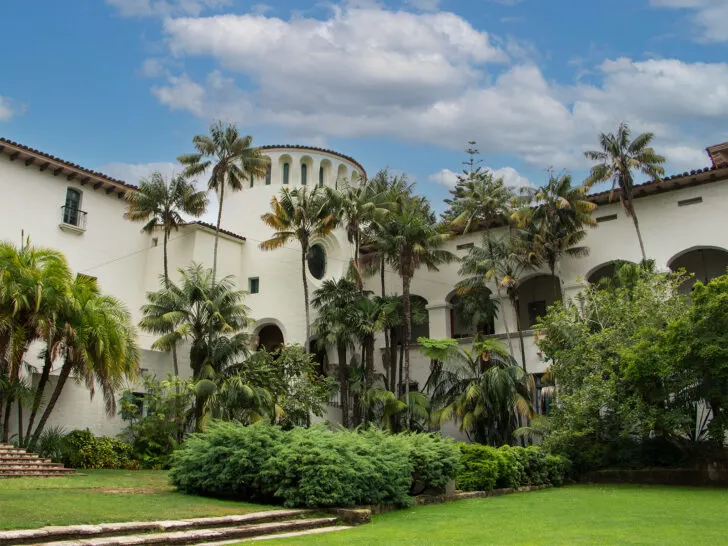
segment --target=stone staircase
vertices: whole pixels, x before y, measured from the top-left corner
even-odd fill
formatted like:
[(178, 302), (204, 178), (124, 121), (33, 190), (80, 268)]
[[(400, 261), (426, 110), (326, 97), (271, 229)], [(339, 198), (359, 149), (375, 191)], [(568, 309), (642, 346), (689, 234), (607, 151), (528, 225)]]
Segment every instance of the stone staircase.
[(0, 443), (0, 479), (4, 478), (23, 477), (51, 477), (65, 475), (74, 472), (74, 469), (65, 468), (61, 463), (54, 463), (49, 459), (45, 459), (41, 458), (36, 454), (26, 452), (24, 449), (16, 448), (12, 445)]
[(205, 545), (210, 546), (276, 538), (291, 537), (340, 531), (350, 527), (339, 525), (337, 516), (319, 516), (308, 510), (271, 510), (247, 514), (168, 521), (112, 523), (106, 524), (44, 527), (39, 529), (0, 531), (0, 546), (20, 545), (53, 546), (133, 546), (158, 544), (171, 545)]

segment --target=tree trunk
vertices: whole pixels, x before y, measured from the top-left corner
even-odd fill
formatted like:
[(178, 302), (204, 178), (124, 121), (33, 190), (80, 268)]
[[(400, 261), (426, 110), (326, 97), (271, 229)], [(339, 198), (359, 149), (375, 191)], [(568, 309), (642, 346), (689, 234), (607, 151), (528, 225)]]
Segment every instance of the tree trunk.
[(11, 388), (7, 395), (7, 399), (5, 405), (5, 412), (3, 422), (3, 443), (9, 443), (9, 430), (11, 417), (12, 405), (15, 400), (12, 391), (12, 387), (19, 382), (20, 372), (22, 364), (23, 356), (27, 351), (28, 343), (21, 342), (20, 345), (13, 348), (13, 344), (11, 343), (10, 363), (8, 375), (9, 385)]
[(220, 187), (218, 212), (214, 245), (213, 268), (212, 270), (213, 284), (216, 278), (218, 253), (219, 235), (220, 230), (223, 205), (225, 182), (223, 179)]
[(389, 370), (389, 389), (396, 394), (397, 376), (397, 362), (396, 339), (395, 328), (389, 328), (389, 349), (387, 355), (389, 361), (387, 366)]
[(405, 274), (403, 277), (403, 303), (404, 325), (404, 374), (405, 390), (406, 416), (406, 424), (408, 431), (410, 427), (410, 399), (409, 395), (410, 387), (410, 359), (411, 325), (410, 292), (410, 286), (411, 278)]
[(373, 335), (367, 335), (364, 342), (365, 348), (365, 389), (368, 390), (372, 388), (374, 381), (374, 339)]
[(523, 336), (522, 325), (519, 311), (518, 306), (518, 300), (515, 298), (511, 298), (511, 302), (513, 307), (516, 314), (517, 329), (518, 331), (520, 347), (522, 363), (523, 372), (527, 372), (526, 365), (526, 361), (524, 340)]
[(29, 444), (29, 449), (33, 450), (45, 426), (47, 421), (51, 414), (69, 376), (73, 366), (67, 353), (66, 357), (55, 387), (51, 397), (35, 430)]
[(46, 354), (44, 360), (44, 364), (35, 395), (28, 421), (26, 433), (26, 440), (30, 440), (34, 422), (41, 403), (43, 394), (49, 378), (53, 362), (51, 356), (51, 352), (52, 340), (47, 340)]
[(349, 428), (349, 413), (347, 379), (348, 381), (347, 366), (347, 354), (346, 345), (343, 343), (337, 343), (337, 349), (339, 364), (338, 372), (340, 385), (340, 401), (342, 416), (342, 424), (345, 428)]
[(630, 206), (631, 210), (631, 214), (633, 222), (635, 228), (639, 243), (643, 262), (647, 262), (647, 257), (645, 248), (641, 232), (639, 226), (639, 222), (634, 210), (633, 206)]
[[(168, 245), (169, 231), (165, 225), (163, 244), (163, 259), (164, 279), (165, 289), (169, 289), (168, 257)], [(176, 349), (176, 343), (172, 342), (171, 350), (173, 362), (173, 369), (175, 377), (179, 377), (178, 359)], [(218, 220), (218, 229), (219, 231), (220, 214)], [(215, 249), (215, 254), (218, 252)]]
[(304, 292), (305, 313), (306, 329), (305, 352), (310, 353), (309, 341), (311, 336), (310, 332), (311, 330), (310, 320), (309, 297), (308, 286), (306, 274), (306, 259), (308, 251), (308, 245), (302, 245), (301, 265), (302, 269), (301, 269)]
[(22, 400), (19, 398), (17, 402), (18, 422), (18, 445), (23, 447), (23, 415)]
[[(504, 326), (511, 356), (515, 357), (512, 339), (510, 334), (510, 330), (508, 324), (508, 318), (505, 312), (505, 306), (503, 309), (503, 314)], [(500, 287), (497, 283), (497, 292), (499, 300), (499, 304), (502, 300), (502, 296)]]
[(385, 282), (385, 260), (383, 256), (382, 257), (380, 263), (380, 275), (381, 291), (381, 295), (383, 298), (386, 297)]
[[(398, 386), (403, 386), (404, 382), (404, 356), (405, 344), (403, 339), (399, 341), (399, 350), (398, 373)], [(398, 391), (397, 395), (398, 399), (402, 394)]]

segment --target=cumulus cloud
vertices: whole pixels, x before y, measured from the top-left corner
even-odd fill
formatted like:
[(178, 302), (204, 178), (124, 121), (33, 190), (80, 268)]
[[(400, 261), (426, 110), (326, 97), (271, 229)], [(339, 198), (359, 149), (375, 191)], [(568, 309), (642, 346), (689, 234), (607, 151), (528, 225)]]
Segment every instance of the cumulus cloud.
[(651, 0), (651, 5), (660, 8), (667, 8), (689, 10), (691, 20), (698, 32), (698, 37), (701, 41), (710, 42), (723, 42), (728, 41), (728, 26), (725, 21), (728, 21), (728, 2), (725, 0)]
[(630, 121), (635, 132), (653, 131), (658, 148), (675, 152), (675, 166), (698, 158), (696, 142), (707, 145), (726, 139), (720, 122), (728, 117), (728, 63), (690, 63), (676, 59), (633, 60), (628, 58), (608, 59), (589, 71), (590, 83), (560, 85), (548, 80), (538, 66), (527, 59), (537, 54), (472, 27), (467, 21), (452, 13), (415, 13), (371, 6), (362, 8), (336, 6), (328, 19), (295, 18), (288, 21), (260, 15), (224, 15), (167, 19), (164, 28), (171, 54), (179, 65), (199, 57), (212, 59), (217, 67), (204, 78), (194, 78), (183, 71), (165, 77), (152, 88), (157, 99), (172, 109), (184, 109), (207, 121), (218, 117), (248, 124), (270, 124), (285, 128), (289, 133), (338, 137), (388, 137), (458, 149), (464, 141), (476, 139), (489, 153), (513, 154), (531, 166), (577, 169), (587, 167), (582, 151), (596, 147), (598, 132), (613, 131), (620, 120)]
[[(512, 167), (503, 167), (498, 169), (489, 169), (495, 178), (502, 178), (507, 186), (518, 188), (532, 185), (528, 178), (521, 175), (517, 170)], [(458, 173), (448, 169), (443, 169), (435, 173), (429, 175), (428, 179), (433, 182), (440, 184), (448, 188), (454, 188), (457, 182)]]
[(203, 12), (212, 9), (218, 9), (232, 4), (231, 0), (106, 0), (107, 4), (118, 9), (120, 14), (125, 17), (145, 17), (160, 16), (164, 17), (180, 15), (191, 16), (198, 16)]
[(0, 96), (0, 122), (7, 121), (14, 117), (23, 113), (25, 109), (25, 106), (10, 98), (4, 96)]
[(435, 11), (439, 8), (440, 0), (406, 0), (407, 5), (412, 7), (424, 11)]

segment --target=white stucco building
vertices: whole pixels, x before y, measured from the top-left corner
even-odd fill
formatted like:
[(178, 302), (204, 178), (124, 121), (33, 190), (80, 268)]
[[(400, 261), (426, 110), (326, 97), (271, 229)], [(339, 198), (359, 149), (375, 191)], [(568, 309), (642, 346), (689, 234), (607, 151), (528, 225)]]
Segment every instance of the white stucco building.
[[(140, 225), (124, 220), (124, 193), (135, 190), (131, 185), (11, 141), (0, 139), (0, 190), (6, 201), (0, 220), (0, 239), (20, 242), (22, 235), (30, 236), (32, 244), (60, 249), (67, 257), (74, 272), (96, 277), (103, 291), (123, 299), (138, 321), (146, 292), (158, 289), (162, 263), (161, 236), (141, 233)], [(303, 289), (300, 277), (300, 250), (294, 242), (279, 250), (264, 252), (257, 246), (272, 235), (259, 216), (269, 210), (270, 200), (283, 186), (357, 184), (367, 176), (364, 169), (355, 159), (330, 150), (304, 146), (265, 146), (272, 166), (267, 177), (252, 180), (244, 191), (226, 195), (218, 267), (220, 275), (234, 275), (237, 285), (251, 292), (246, 301), (256, 322), (255, 331), (262, 343), (306, 343)], [(639, 186), (635, 203), (647, 251), (661, 269), (685, 267), (703, 281), (725, 272), (728, 265), (728, 143), (708, 148), (713, 164), (712, 168), (681, 174)], [(639, 261), (640, 254), (633, 226), (618, 203), (610, 203), (607, 192), (590, 196), (599, 206), (594, 214), (600, 225), (590, 231), (584, 243), (591, 251), (587, 258), (563, 260), (556, 281), (544, 271), (532, 273), (521, 282), (519, 307), (523, 325), (529, 325), (554, 299), (554, 282), (566, 299), (578, 292), (580, 279), (593, 280), (607, 273), (615, 260)], [(470, 328), (453, 319), (452, 302), (459, 264), (451, 264), (434, 273), (419, 269), (412, 282), (412, 293), (426, 300), (430, 324), (419, 327), (413, 336), (458, 337), (467, 344)], [(66, 387), (49, 423), (61, 425), (68, 429), (89, 427), (97, 434), (116, 434), (122, 425), (120, 419), (106, 417), (100, 396), (91, 401), (85, 387), (71, 383)], [(195, 262), (211, 265), (215, 227), (196, 221), (173, 233), (169, 245), (170, 272)], [(341, 229), (316, 244), (307, 275), (312, 292), (326, 279), (343, 276), (353, 252)], [(164, 377), (172, 369), (169, 356), (150, 349), (154, 338), (139, 331), (143, 368)], [(496, 336), (504, 337), (508, 320), (516, 353), (520, 353), (513, 311), (506, 300), (493, 327)], [(534, 343), (534, 333), (530, 330), (524, 335), (529, 372), (540, 373), (547, 368)], [(412, 380), (422, 387), (429, 374), (429, 362), (412, 347)], [(458, 237), (448, 242), (448, 249), (461, 256), (483, 236), (477, 233)], [(401, 280), (389, 271), (385, 280), (389, 294), (401, 292)], [(180, 371), (190, 373), (181, 350)], [(372, 281), (371, 290), (379, 292), (378, 279)], [(330, 354), (330, 368), (336, 366), (335, 354)], [(337, 408), (331, 407), (330, 418), (337, 419)], [(38, 351), (30, 350), (28, 357), (35, 357)]]

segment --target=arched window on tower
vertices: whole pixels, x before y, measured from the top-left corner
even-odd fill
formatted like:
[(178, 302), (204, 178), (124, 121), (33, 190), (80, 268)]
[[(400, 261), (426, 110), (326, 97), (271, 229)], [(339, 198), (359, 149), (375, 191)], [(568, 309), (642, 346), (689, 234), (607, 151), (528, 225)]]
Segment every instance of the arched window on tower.
[(319, 186), (324, 186), (324, 167), (322, 166), (320, 166), (319, 171)]
[(289, 184), (290, 167), (289, 163), (284, 163), (283, 168), (283, 184), (285, 185)]
[(252, 174), (250, 176), (250, 187), (251, 189), (254, 185), (254, 178)]
[(270, 163), (269, 163), (267, 167), (265, 181), (265, 185), (270, 185), (271, 183), (271, 175), (272, 169)]
[(304, 162), (301, 166), (301, 184), (306, 186), (307, 182), (307, 166)]

